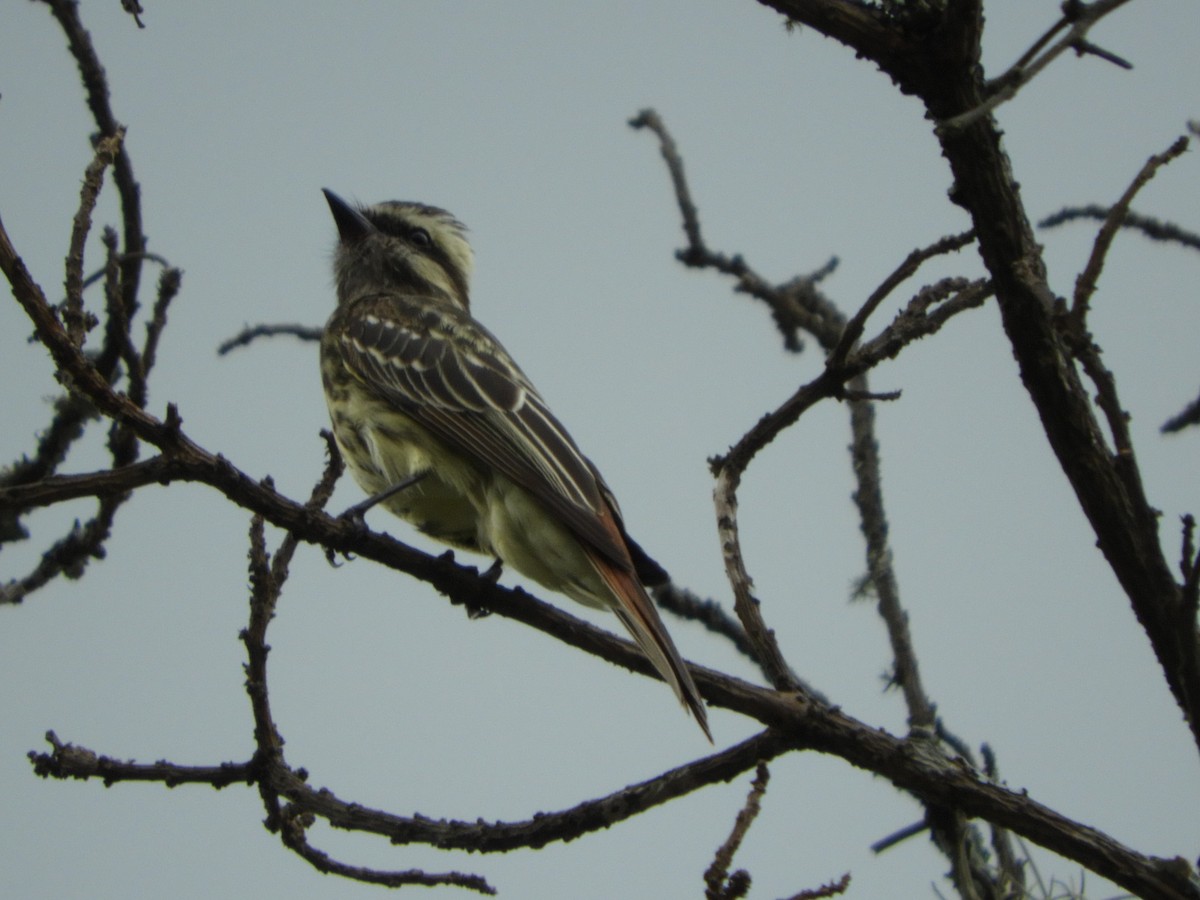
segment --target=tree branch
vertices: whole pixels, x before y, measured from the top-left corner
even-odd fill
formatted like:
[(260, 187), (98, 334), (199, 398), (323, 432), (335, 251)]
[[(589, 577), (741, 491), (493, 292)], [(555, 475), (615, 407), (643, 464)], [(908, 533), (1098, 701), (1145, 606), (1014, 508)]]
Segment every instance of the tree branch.
[(1095, 291), (1106, 258), (1118, 230), (1128, 215), (1130, 205), (1137, 194), (1154, 176), (1160, 168), (1182, 155), (1188, 149), (1189, 141), (1186, 136), (1181, 136), (1165, 151), (1150, 157), (1118, 201), (1109, 211), (1095, 239), (1092, 251), (1084, 268), (1077, 278), (1070, 314), (1078, 331), (1084, 330), (1090, 300)]
[[(956, 180), (950, 197), (971, 214), (982, 255), (998, 296), (1002, 321), (1028, 391), (1050, 443), (1097, 537), (1098, 545), (1123, 588), (1156, 653), (1169, 686), (1200, 749), (1200, 654), (1194, 617), (1189, 617), (1158, 540), (1155, 512), (1126, 470), (1127, 461), (1110, 453), (1059, 326), (1055, 298), (1047, 282), (1046, 269), (1001, 145), (998, 129), (989, 115), (939, 133), (942, 149)], [(978, 46), (967, 46), (958, 59), (947, 58), (936, 75), (898, 66), (892, 71), (910, 91), (921, 97), (933, 118), (944, 121), (982, 104), (986, 92), (977, 63)], [(1096, 14), (1116, 6), (1097, 3), (1089, 6)]]
[[(90, 35), (83, 26), (78, 13), (78, 0), (39, 0), (49, 7), (67, 38), (68, 47), (78, 66), (90, 110), (96, 123), (101, 139), (116, 135), (121, 128), (111, 109), (107, 76), (96, 52)], [(124, 305), (131, 315), (136, 308), (142, 261), (146, 245), (141, 222), (140, 189), (135, 179), (127, 147), (122, 146), (114, 161), (114, 182), (120, 195), (124, 238), (124, 250), (121, 262), (121, 288)], [(99, 365), (103, 372), (112, 360), (105, 360)]]
[(280, 335), (289, 335), (294, 336), (304, 341), (319, 341), (322, 333), (321, 328), (292, 324), (260, 324), (255, 326), (245, 326), (242, 331), (233, 337), (221, 343), (218, 347), (218, 355), (225, 355), (240, 347), (247, 346), (259, 338)]
[(769, 770), (765, 764), (759, 763), (743, 808), (736, 817), (734, 825), (727, 839), (717, 851), (711, 864), (704, 874), (706, 900), (734, 900), (745, 896), (751, 881), (749, 873), (744, 870), (738, 870), (730, 874), (729, 869), (736, 853), (761, 809), (761, 804), (769, 779)]
[[(938, 125), (938, 131), (944, 133), (965, 128), (991, 114), (1000, 105), (1014, 98), (1019, 91), (1065, 51), (1074, 50), (1077, 55), (1092, 54), (1128, 70), (1133, 66), (1118, 56), (1087, 41), (1086, 37), (1091, 28), (1101, 19), (1124, 4), (1129, 0), (1097, 0), (1091, 4), (1077, 0), (1068, 0), (1063, 5), (1063, 17), (1038, 39), (1013, 67), (987, 86), (985, 99), (969, 110), (942, 121)], [(1042, 48), (1059, 32), (1068, 26), (1069, 30), (1066, 36), (1043, 52)]]
[[(1200, 235), (1182, 228), (1170, 222), (1162, 222), (1152, 217), (1136, 213), (1127, 209), (1121, 217), (1119, 223), (1120, 227), (1136, 230), (1152, 240), (1177, 244), (1196, 250), (1200, 250)], [(1051, 228), (1078, 219), (1108, 220), (1113, 209), (1096, 205), (1087, 205), (1080, 207), (1067, 207), (1037, 222), (1039, 228)]]

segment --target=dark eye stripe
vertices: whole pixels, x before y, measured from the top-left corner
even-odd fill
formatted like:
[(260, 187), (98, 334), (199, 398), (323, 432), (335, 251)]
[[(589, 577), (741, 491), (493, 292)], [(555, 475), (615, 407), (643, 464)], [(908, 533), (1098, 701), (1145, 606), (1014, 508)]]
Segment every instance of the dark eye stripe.
[[(427, 258), (437, 263), (452, 283), (457, 295), (455, 299), (465, 307), (468, 302), (468, 274), (460, 270), (442, 246), (437, 242), (428, 228), (414, 223), (397, 210), (389, 209), (386, 204), (365, 210), (364, 214), (380, 232), (403, 241)], [(425, 215), (438, 217), (438, 222), (456, 231), (461, 235), (462, 226), (445, 212), (432, 207), (413, 205), (413, 209)]]
[(465, 273), (461, 271), (451, 260), (449, 256), (440, 245), (431, 242), (431, 246), (423, 249), (426, 255), (437, 262), (453, 283), (457, 293), (457, 298), (465, 308), (468, 301), (468, 286)]

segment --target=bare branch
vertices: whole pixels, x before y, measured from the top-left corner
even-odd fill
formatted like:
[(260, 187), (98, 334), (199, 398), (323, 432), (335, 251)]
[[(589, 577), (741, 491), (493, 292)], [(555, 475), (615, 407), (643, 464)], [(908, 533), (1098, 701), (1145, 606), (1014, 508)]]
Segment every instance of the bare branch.
[[(39, 0), (49, 7), (67, 38), (70, 51), (78, 65), (88, 104), (101, 138), (112, 136), (121, 128), (111, 109), (107, 78), (89, 34), (80, 21), (77, 0)], [(113, 178), (121, 198), (124, 249), (121, 259), (121, 287), (125, 307), (131, 314), (135, 310), (142, 262), (146, 242), (142, 230), (139, 186), (134, 178), (132, 165), (127, 146), (122, 146), (113, 163)], [(103, 360), (98, 364), (101, 371), (106, 371), (112, 360)]]
[[(176, 268), (167, 266), (160, 275), (157, 297), (151, 313), (151, 318), (146, 327), (146, 337), (140, 357), (140, 373), (143, 380), (148, 376), (156, 361), (158, 344), (163, 330), (166, 325), (168, 308), (178, 293), (181, 285), (182, 271)], [(145, 406), (147, 399), (144, 387), (139, 397), (134, 400), (141, 406)]]
[[(1183, 229), (1172, 223), (1160, 221), (1151, 217), (1126, 210), (1119, 223), (1120, 227), (1139, 231), (1150, 239), (1165, 242), (1176, 243), (1191, 249), (1200, 250), (1200, 235)], [(1080, 207), (1067, 207), (1039, 221), (1038, 226), (1042, 228), (1054, 227), (1078, 219), (1090, 219), (1106, 221), (1109, 217), (1113, 208), (1096, 205), (1088, 205)]]
[(968, 231), (963, 233), (944, 237), (929, 246), (915, 250), (875, 289), (855, 315), (847, 322), (835, 346), (828, 353), (826, 365), (831, 368), (839, 368), (843, 365), (851, 350), (861, 337), (867, 319), (896, 288), (914, 274), (924, 262), (936, 256), (961, 249), (974, 241), (974, 231)]
[(738, 651), (752, 661), (757, 663), (752, 648), (740, 623), (728, 614), (717, 600), (700, 598), (692, 592), (671, 582), (653, 588), (652, 593), (658, 606), (686, 620), (700, 623), (708, 630), (729, 640)]
[[(1003, 325), (1026, 389), (1040, 417), (1046, 438), (1067, 478), (1105, 556), (1153, 646), (1169, 688), (1185, 716), (1196, 745), (1200, 748), (1200, 656), (1194, 619), (1187, 619), (1159, 538), (1155, 513), (1139, 486), (1134, 461), (1111, 452), (1075, 363), (1047, 276), (1045, 261), (1034, 235), (995, 121), (983, 114), (957, 128), (938, 130), (939, 143), (955, 180), (950, 198), (970, 213), (982, 258), (994, 284)], [(930, 116), (944, 122), (987, 102), (978, 61), (977, 44), (947, 44), (948, 56), (939, 63), (936, 73), (889, 58), (881, 62), (906, 90), (922, 99)], [(1083, 23), (1118, 6), (1115, 0), (1083, 6)]]
[(736, 853), (761, 809), (761, 800), (765, 794), (769, 778), (769, 769), (761, 762), (756, 768), (756, 774), (743, 807), (736, 816), (734, 825), (727, 839), (717, 851), (711, 864), (704, 874), (706, 900), (734, 900), (745, 896), (751, 882), (751, 877), (745, 870), (729, 871)]
[[(21, 540), (29, 536), (18, 519), (29, 508), (4, 501), (3, 496), (6, 488), (39, 482), (53, 474), (66, 458), (71, 446), (83, 435), (87, 421), (97, 418), (98, 414), (94, 406), (81, 396), (65, 392), (54, 401), (54, 413), (50, 424), (38, 439), (36, 450), (32, 458), (24, 457), (0, 472), (0, 543)], [(83, 496), (88, 496), (91, 492), (84, 492)]]
[[(969, 309), (977, 308), (994, 295), (994, 286), (987, 280), (946, 279), (914, 296), (893, 322), (878, 335), (863, 345), (851, 355), (846, 365), (854, 369), (867, 370), (885, 359), (894, 358), (908, 344), (936, 333), (954, 316)], [(928, 307), (945, 297), (948, 290), (952, 294), (930, 312)]]
[[(119, 155), (123, 131), (119, 129), (112, 137), (100, 140), (97, 153), (85, 173), (80, 206), (75, 218), (67, 264), (66, 329), (61, 326), (55, 313), (17, 255), (1, 221), (0, 228), (0, 267), (28, 304), (26, 308), (64, 343), (63, 352), (90, 368), (90, 374), (107, 385), (117, 359), (125, 359), (136, 372), (141, 362), (132, 349), (123, 294), (119, 291), (115, 233), (105, 229), (107, 319), (104, 349), (91, 359), (81, 353), (85, 332), (90, 325), (82, 304), (82, 253), (104, 167)], [(0, 604), (15, 604), (60, 575), (78, 579), (91, 559), (102, 558), (116, 513), (128, 495), (110, 494), (100, 501), (96, 515), (83, 526), (78, 523), (45, 553), (31, 573), (0, 587)], [(82, 434), (87, 405), (74, 402), (59, 405), (59, 417), (47, 436), (54, 442), (39, 449), (42, 465), (33, 469), (25, 468), (13, 474), (27, 480), (35, 473), (51, 471), (61, 463), (70, 445)], [(124, 466), (137, 459), (136, 437), (120, 421), (114, 421), (108, 440), (114, 466)], [(17, 519), (25, 508), (5, 508), (3, 519), (9, 532), (19, 535), (24, 533)], [(59, 379), (73, 391), (77, 386), (61, 367)], [(11, 486), (18, 480), (11, 475), (0, 482)]]
[[(977, 778), (961, 765), (906, 750), (906, 743), (824, 706), (807, 703), (693, 666), (692, 671), (708, 702), (738, 710), (783, 730), (762, 735), (757, 746), (740, 746), (667, 774), (680, 792), (697, 781), (711, 783), (719, 774), (698, 772), (708, 766), (742, 770), (782, 749), (776, 742), (786, 733), (783, 748), (808, 747), (838, 754), (889, 779), (918, 796), (954, 804), (969, 814), (1000, 823), (1151, 898), (1185, 896), (1178, 871), (1136, 854), (1101, 833), (1065, 819), (1024, 796)], [(239, 500), (262, 505), (276, 526), (295, 529), (304, 540), (313, 540), (389, 564), (404, 564), (411, 552), (419, 564), (409, 569), (459, 600), (472, 591), (490, 610), (536, 626), (579, 648), (648, 674), (650, 667), (632, 645), (515, 590), (487, 583), (469, 570), (410, 551), (395, 542), (319, 514), (289, 515), (290, 502), (268, 493), (264, 487), (241, 483), (246, 492)], [(359, 827), (407, 840), (433, 836), (438, 847), (447, 840), (468, 838), (456, 829), (423, 819), (418, 828), (401, 819), (375, 813), (273, 771), (271, 787), (341, 827)], [(656, 780), (642, 790), (660, 795), (673, 793)], [(628, 801), (615, 794), (610, 804), (623, 807)], [(735, 764), (732, 754), (743, 754)]]
[[(1063, 17), (1035, 42), (1014, 66), (990, 84), (987, 99), (977, 106), (938, 123), (937, 130), (940, 134), (963, 130), (988, 115), (1003, 103), (1014, 98), (1019, 91), (1066, 50), (1074, 50), (1077, 55), (1092, 54), (1125, 68), (1133, 67), (1119, 57), (1087, 41), (1086, 37), (1091, 28), (1102, 18), (1125, 4), (1129, 0), (1099, 0), (1087, 4), (1079, 0), (1068, 0), (1063, 5)], [(1068, 24), (1070, 29), (1063, 38), (1042, 53), (1042, 48)]]
[(927, 830), (928, 826), (923, 820), (904, 827), (872, 843), (870, 847), (873, 853), (879, 854), (918, 834), (922, 833)]
[(319, 341), (322, 333), (321, 328), (291, 324), (260, 324), (255, 326), (247, 326), (235, 336), (221, 343), (218, 348), (218, 355), (225, 355), (237, 348), (247, 346), (258, 338), (279, 335), (291, 335), (305, 341)]
[(139, 29), (146, 28), (140, 17), (144, 10), (138, 0), (121, 0), (122, 8), (133, 17)]
[[(928, 258), (964, 246), (973, 239), (973, 232), (946, 238), (910, 255), (872, 295), (852, 321), (842, 328), (843, 317), (825, 300), (812, 320), (826, 324), (814, 333), (829, 353), (826, 370), (831, 378), (827, 384), (809, 383), (774, 413), (764, 418), (727, 454), (710, 462), (718, 479), (714, 493), (721, 546), (738, 613), (764, 670), (778, 690), (804, 690), (786, 663), (770, 629), (766, 625), (741, 553), (738, 531), (736, 491), (742, 472), (756, 453), (814, 403), (827, 396), (865, 399), (871, 396), (865, 377), (866, 370), (910, 341), (937, 330), (952, 314), (979, 305), (991, 292), (990, 283), (948, 278), (919, 292), (898, 319), (873, 342), (850, 357), (868, 317), (889, 294)], [(868, 566), (894, 651), (894, 679), (903, 687), (913, 729), (931, 737), (935, 734), (935, 709), (921, 685), (916, 660), (892, 568), (878, 477), (879, 468), (869, 403), (852, 403), (856, 478), (860, 484), (856, 494), (867, 543)], [(679, 153), (660, 119), (643, 115), (634, 125), (649, 123), (662, 142), (691, 244), (677, 255), (687, 264), (713, 268), (739, 278), (739, 291), (750, 285), (752, 292), (778, 304), (778, 292), (764, 285), (740, 256), (729, 258), (704, 247), (697, 215), (685, 182)], [(960, 888), (967, 892), (994, 883), (979, 833), (951, 806), (927, 802), (927, 813), (940, 846), (950, 859)], [(925, 315), (937, 303), (937, 319)], [(938, 752), (932, 743), (926, 752)]]
[[(1023, 896), (1026, 888), (1025, 869), (1025, 857), (1019, 858), (1013, 848), (1012, 835), (1004, 828), (993, 825), (990, 828), (992, 847), (996, 855), (999, 878), (998, 882), (1002, 890), (1008, 893), (1016, 892), (1018, 896)], [(988, 778), (997, 783), (1001, 781), (995, 754), (987, 743), (980, 748), (984, 761), (984, 771)]]
[[(852, 497), (859, 511), (860, 524), (866, 543), (867, 570), (878, 600), (878, 610), (886, 625), (893, 654), (893, 679), (903, 692), (908, 713), (909, 728), (933, 730), (936, 710), (921, 681), (917, 656), (908, 627), (908, 617), (900, 601), (899, 585), (894, 570), (880, 478), (879, 448), (874, 431), (874, 406), (869, 402), (850, 402), (852, 440), (851, 453), (857, 484)], [(867, 386), (864, 374), (850, 383), (852, 387)]]
[(91, 559), (102, 559), (105, 554), (103, 545), (109, 537), (116, 510), (127, 497), (123, 495), (102, 500), (95, 516), (82, 526), (77, 520), (70, 531), (47, 549), (29, 575), (0, 584), (0, 605), (19, 604), (29, 595), (61, 575), (71, 579), (80, 578)]
[[(609, 827), (632, 816), (713, 783), (728, 781), (762, 761), (773, 758), (788, 749), (786, 741), (768, 731), (714, 754), (670, 770), (661, 775), (560, 812), (542, 813), (522, 822), (464, 822), (432, 819), (424, 816), (400, 817), (340, 800), (327, 790), (315, 790), (289, 776), (275, 786), (296, 804), (328, 820), (335, 827), (380, 834), (397, 843), (428, 843), (443, 849), (460, 849), (486, 853), (503, 852), (520, 847), (538, 848), (554, 842), (574, 839), (584, 834)], [(283, 772), (277, 771), (271, 777), (279, 780)]]
[[(278, 832), (284, 845), (322, 872), (363, 882), (394, 887), (406, 885), (443, 885), (463, 887), (491, 895), (495, 892), (483, 877), (458, 873), (429, 873), (419, 870), (388, 872), (346, 864), (311, 846), (307, 839), (307, 829), (315, 820), (315, 816), (301, 805), (290, 803), (281, 806), (273, 775), (303, 781), (303, 777), (292, 771), (283, 759), (283, 740), (272, 718), (269, 704), (266, 667), (269, 648), (266, 642), (266, 631), (273, 616), (296, 544), (295, 533), (288, 532), (274, 559), (266, 552), (262, 516), (254, 515), (250, 532), (250, 577), (251, 585), (250, 622), (241, 635), (248, 654), (246, 688), (251, 700), (257, 749), (253, 764), (255, 776), (267, 813), (264, 823), (269, 830)], [(305, 507), (312, 512), (321, 510), (329, 499), (342, 469), (341, 458), (331, 452), (325, 470)], [(325, 431), (326, 446), (333, 449), (332, 435)]]
[(654, 110), (646, 109), (628, 123), (635, 129), (648, 128), (656, 135), (673, 184), (688, 244), (676, 253), (676, 258), (689, 267), (711, 269), (738, 279), (736, 291), (752, 295), (766, 303), (784, 339), (785, 348), (796, 353), (803, 347), (798, 334), (803, 330), (815, 335), (827, 348), (835, 342), (844, 325), (845, 317), (814, 288), (837, 266), (836, 258), (811, 275), (774, 286), (751, 268), (740, 254), (730, 256), (712, 251), (704, 243), (697, 213), (684, 174), (682, 161), (675, 143), (660, 116)]
[(718, 531), (727, 575), (735, 595), (735, 609), (754, 650), (754, 657), (772, 685), (779, 691), (797, 690), (800, 686), (799, 680), (786, 661), (772, 630), (768, 628), (761, 614), (759, 601), (753, 592), (753, 582), (744, 564), (737, 524), (737, 508), (736, 489), (739, 476), (724, 469), (717, 477), (717, 484), (714, 493)]
[(488, 895), (494, 895), (498, 892), (481, 876), (457, 872), (439, 873), (429, 873), (419, 870), (387, 872), (361, 867), (351, 866), (332, 859), (325, 853), (312, 847), (307, 840), (307, 829), (314, 820), (312, 815), (295, 806), (290, 805), (284, 808), (281, 833), (284, 844), (322, 873), (336, 875), (360, 882), (395, 888), (410, 885), (431, 887), (440, 886), (460, 887)]
[(697, 209), (692, 199), (683, 169), (683, 162), (673, 138), (667, 130), (656, 110), (648, 108), (640, 111), (637, 116), (629, 120), (628, 124), (636, 130), (646, 128), (655, 133), (659, 140), (661, 153), (666, 164), (674, 189), (688, 243), (688, 252), (697, 255), (704, 255), (705, 247), (701, 234)]
[(1181, 411), (1160, 426), (1160, 432), (1165, 433), (1173, 433), (1181, 431), (1190, 426), (1200, 424), (1200, 395)]
[(785, 900), (824, 900), (828, 898), (839, 896), (847, 892), (851, 883), (851, 876), (848, 871), (838, 880), (824, 885), (818, 888), (802, 891)]
[(157, 782), (172, 787), (187, 784), (205, 784), (217, 789), (240, 783), (250, 784), (255, 780), (251, 763), (223, 763), (217, 766), (182, 766), (164, 761), (148, 764), (117, 760), (71, 744), (61, 742), (54, 731), (48, 731), (44, 737), (54, 750), (48, 754), (30, 752), (28, 756), (37, 775), (44, 778), (69, 779), (101, 779), (106, 787), (125, 781)]
[(64, 319), (68, 333), (77, 346), (82, 347), (88, 330), (97, 323), (94, 317), (89, 320), (84, 311), (83, 302), (83, 262), (85, 245), (91, 226), (91, 217), (102, 185), (104, 172), (113, 162), (121, 147), (124, 137), (124, 129), (119, 129), (113, 134), (97, 141), (95, 155), (85, 171), (81, 191), (80, 203), (74, 218), (69, 248), (66, 259)]
[(1160, 168), (1184, 153), (1189, 143), (1187, 136), (1181, 136), (1167, 150), (1148, 159), (1133, 181), (1109, 212), (1096, 238), (1088, 261), (1083, 270), (1077, 278), (1071, 312), (1076, 329), (1083, 329), (1090, 299), (1094, 292), (1108, 252), (1119, 228), (1135, 196), (1154, 176)]
[[(882, 282), (850, 322), (814, 289), (815, 278), (807, 278), (806, 308), (817, 339), (828, 353), (826, 371), (837, 375), (821, 388), (829, 395), (852, 399), (852, 431), (854, 435), (854, 471), (859, 485), (855, 495), (867, 544), (868, 571), (877, 584), (881, 614), (887, 624), (895, 656), (895, 677), (904, 687), (912, 725), (931, 729), (934, 721), (933, 705), (926, 697), (920, 681), (886, 541), (887, 526), (882, 503), (877, 452), (865, 367), (853, 373), (847, 371), (846, 360), (862, 333), (867, 318), (892, 291), (930, 258), (965, 247), (973, 240), (973, 232), (943, 238), (929, 246), (914, 251)], [(717, 521), (727, 572), (735, 594), (736, 608), (767, 678), (780, 689), (794, 689), (803, 684), (789, 668), (763, 618), (741, 555), (737, 523), (736, 486), (754, 454), (799, 417), (805, 407), (801, 402), (761, 420), (728, 455), (711, 462), (718, 481), (714, 495), (717, 506)], [(647, 127), (657, 134), (674, 186), (689, 245), (678, 257), (687, 264), (714, 268), (739, 278), (739, 290), (749, 283), (777, 309), (792, 300), (794, 292), (767, 288), (740, 256), (729, 259), (704, 246), (697, 212), (683, 172), (683, 162), (677, 147), (660, 116), (647, 109), (631, 122), (634, 128)], [(923, 291), (910, 305), (906, 325), (954, 290), (968, 285), (961, 279)], [(906, 340), (916, 339), (916, 329), (900, 336), (893, 326), (888, 335), (896, 335), (896, 353)], [(856, 364), (866, 363), (866, 357), (859, 355)], [(810, 393), (814, 403), (823, 397)]]

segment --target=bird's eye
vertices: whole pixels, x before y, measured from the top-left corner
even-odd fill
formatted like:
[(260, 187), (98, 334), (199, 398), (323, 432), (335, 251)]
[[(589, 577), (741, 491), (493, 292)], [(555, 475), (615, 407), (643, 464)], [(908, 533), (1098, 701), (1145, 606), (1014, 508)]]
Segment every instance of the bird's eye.
[(426, 229), (418, 227), (413, 229), (410, 234), (410, 240), (416, 246), (423, 249), (431, 247), (433, 243), (432, 237)]

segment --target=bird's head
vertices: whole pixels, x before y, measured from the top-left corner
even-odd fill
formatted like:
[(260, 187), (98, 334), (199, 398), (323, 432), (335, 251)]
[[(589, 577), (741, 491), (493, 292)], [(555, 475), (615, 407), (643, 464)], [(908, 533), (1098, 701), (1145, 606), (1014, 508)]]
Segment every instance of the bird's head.
[(473, 253), (465, 235), (465, 226), (445, 210), (419, 203), (403, 201), (388, 201), (365, 207), (355, 207), (327, 189), (324, 193), (338, 229), (339, 241), (334, 254), (334, 271), (339, 301), (343, 303), (366, 292), (389, 290), (439, 294), (466, 310), (469, 306), (469, 283), (473, 267)]

